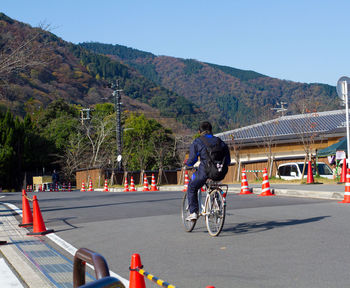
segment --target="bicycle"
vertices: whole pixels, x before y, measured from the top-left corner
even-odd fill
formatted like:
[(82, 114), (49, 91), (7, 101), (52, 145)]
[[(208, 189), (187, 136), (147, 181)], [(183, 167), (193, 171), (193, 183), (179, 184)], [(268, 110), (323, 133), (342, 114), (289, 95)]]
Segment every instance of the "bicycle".
[(190, 214), (187, 196), (187, 191), (183, 197), (182, 208), (182, 219), (186, 232), (190, 232), (195, 228), (196, 223), (200, 216), (204, 216), (206, 224), (207, 230), (210, 236), (218, 236), (222, 230), (224, 224), (226, 212), (226, 198), (228, 189), (228, 185), (216, 182), (209, 179), (205, 184), (206, 190), (206, 197), (203, 206), (202, 199), (202, 192), (200, 188), (198, 191), (199, 211), (197, 220), (186, 221), (186, 219)]

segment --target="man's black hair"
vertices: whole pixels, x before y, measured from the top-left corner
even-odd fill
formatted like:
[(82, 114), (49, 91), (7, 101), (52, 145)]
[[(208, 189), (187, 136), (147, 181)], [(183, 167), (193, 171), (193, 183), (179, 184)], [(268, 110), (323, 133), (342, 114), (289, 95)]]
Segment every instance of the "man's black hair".
[(200, 133), (205, 132), (207, 132), (211, 134), (212, 132), (212, 127), (211, 123), (207, 121), (204, 121), (200, 123), (199, 129)]

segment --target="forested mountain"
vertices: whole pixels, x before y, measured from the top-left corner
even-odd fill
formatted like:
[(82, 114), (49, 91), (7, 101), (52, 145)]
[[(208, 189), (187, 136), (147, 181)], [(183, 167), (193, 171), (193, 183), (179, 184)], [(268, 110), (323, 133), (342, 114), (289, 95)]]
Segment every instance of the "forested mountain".
[[(124, 110), (140, 111), (155, 118), (170, 128), (177, 129), (183, 127), (196, 127), (199, 120), (206, 118), (206, 114), (197, 106), (183, 96), (163, 87), (149, 79), (133, 68), (109, 57), (91, 52), (80, 46), (64, 41), (53, 34), (40, 28), (33, 28), (26, 24), (14, 20), (0, 12), (0, 90), (0, 109), (4, 111), (9, 107), (13, 113), (24, 116), (26, 112), (39, 107), (45, 107), (54, 100), (63, 99), (69, 103), (77, 104), (83, 107), (91, 107), (97, 103), (114, 101), (111, 95), (110, 83), (118, 79), (122, 95)], [(31, 61), (30, 65), (7, 70), (1, 68), (7, 65), (11, 68), (9, 59), (20, 62)], [(25, 55), (29, 59), (22, 59)]]
[[(335, 87), (322, 84), (308, 84), (276, 79), (251, 71), (247, 71), (188, 59), (160, 56), (119, 45), (92, 43), (84, 43), (77, 45), (67, 42), (51, 33), (14, 20), (0, 12), (0, 110), (4, 111), (9, 107), (15, 114), (24, 116), (26, 112), (39, 107), (45, 107), (54, 100), (59, 99), (85, 107), (92, 107), (97, 103), (113, 101), (109, 84), (119, 78), (120, 87), (123, 91), (124, 110), (141, 111), (173, 129), (188, 127), (194, 129), (200, 120), (209, 119), (213, 122), (216, 132), (234, 128), (272, 118), (272, 108), (282, 101), (288, 103), (288, 113), (293, 114), (316, 110), (321, 111), (339, 108)], [(1, 70), (5, 62), (13, 56), (13, 51), (23, 43), (27, 44), (23, 47), (38, 51), (32, 57), (34, 64), (8, 73)]]
[(255, 123), (273, 117), (271, 109), (277, 107), (280, 102), (288, 102), (288, 114), (304, 113), (310, 111), (323, 111), (341, 108), (337, 97), (335, 87), (316, 83), (312, 84), (300, 83), (273, 78), (251, 71), (247, 71), (198, 61), (190, 59), (185, 59), (163, 56), (156, 56), (152, 54), (123, 46), (88, 42), (79, 45), (91, 51), (105, 55), (122, 62), (129, 66), (134, 68), (146, 78), (186, 98), (208, 112), (210, 118), (216, 125), (217, 130), (232, 129), (244, 125)]

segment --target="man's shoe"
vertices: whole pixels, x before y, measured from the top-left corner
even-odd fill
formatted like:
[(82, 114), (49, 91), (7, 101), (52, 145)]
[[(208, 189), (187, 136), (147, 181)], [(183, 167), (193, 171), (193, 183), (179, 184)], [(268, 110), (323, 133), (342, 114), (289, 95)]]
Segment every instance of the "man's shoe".
[(195, 213), (191, 213), (187, 218), (186, 216), (186, 221), (188, 221), (197, 220), (198, 216), (197, 213), (193, 212)]

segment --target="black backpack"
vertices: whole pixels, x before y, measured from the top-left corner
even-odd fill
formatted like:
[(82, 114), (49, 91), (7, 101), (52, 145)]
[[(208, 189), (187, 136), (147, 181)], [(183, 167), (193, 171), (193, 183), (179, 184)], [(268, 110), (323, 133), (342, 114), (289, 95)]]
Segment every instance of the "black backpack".
[(215, 181), (219, 181), (223, 180), (228, 171), (228, 167), (226, 163), (226, 149), (228, 149), (225, 144), (223, 145), (221, 139), (217, 137), (215, 143), (211, 145), (205, 137), (206, 136), (201, 136), (200, 139), (204, 144), (206, 148), (207, 158), (205, 165), (205, 171), (208, 177), (209, 178)]

